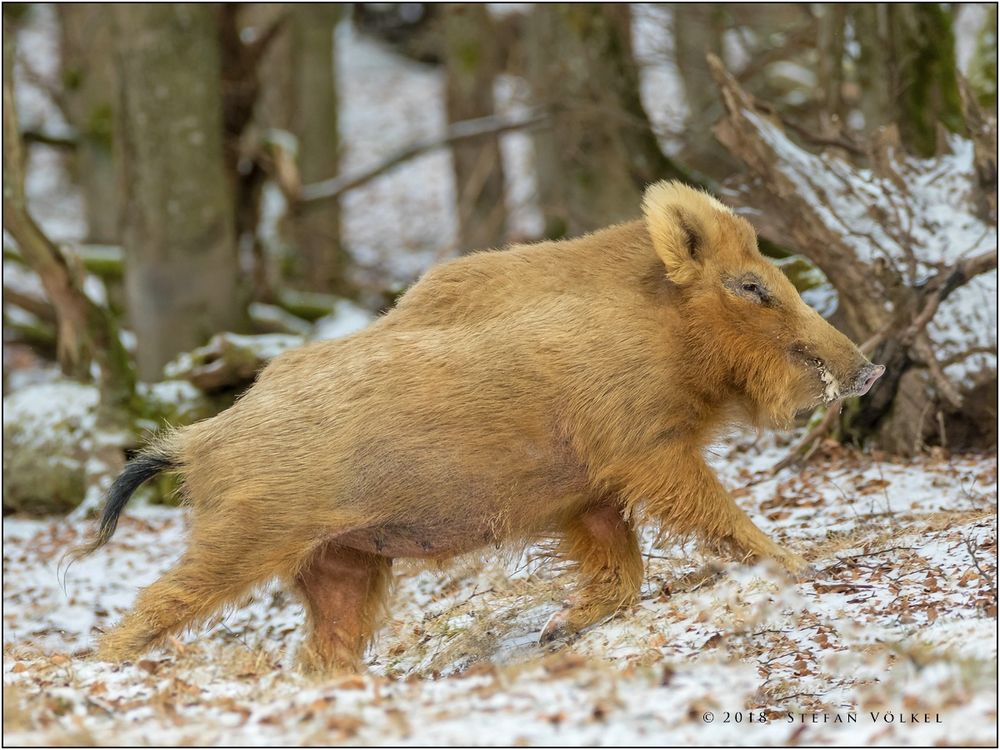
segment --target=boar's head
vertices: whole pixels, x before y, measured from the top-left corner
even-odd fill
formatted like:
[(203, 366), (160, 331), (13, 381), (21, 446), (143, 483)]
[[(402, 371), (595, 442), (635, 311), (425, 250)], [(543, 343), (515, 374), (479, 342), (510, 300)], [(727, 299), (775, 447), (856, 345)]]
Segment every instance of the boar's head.
[(842, 398), (866, 394), (886, 368), (871, 363), (848, 338), (838, 331), (807, 305), (784, 274), (760, 254), (752, 226), (713, 197), (677, 182), (660, 182), (648, 188), (642, 205), (651, 239), (672, 284), (683, 324), (684, 356), (691, 359), (689, 372), (702, 383), (737, 391), (757, 423), (787, 424), (798, 411)]

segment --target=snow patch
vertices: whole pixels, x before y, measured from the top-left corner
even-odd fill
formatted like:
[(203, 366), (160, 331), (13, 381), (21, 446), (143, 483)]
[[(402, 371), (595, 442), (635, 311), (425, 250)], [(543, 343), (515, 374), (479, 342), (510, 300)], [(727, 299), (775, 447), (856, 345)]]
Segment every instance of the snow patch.
[(329, 340), (347, 336), (363, 329), (376, 317), (369, 311), (348, 300), (338, 300), (334, 311), (328, 315), (321, 318), (315, 322), (312, 336), (313, 340)]

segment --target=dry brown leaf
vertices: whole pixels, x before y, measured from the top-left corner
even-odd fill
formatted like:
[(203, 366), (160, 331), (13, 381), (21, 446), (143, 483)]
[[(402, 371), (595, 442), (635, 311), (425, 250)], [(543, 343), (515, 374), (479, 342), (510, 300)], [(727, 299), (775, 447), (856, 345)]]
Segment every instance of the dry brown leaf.
[(335, 688), (343, 690), (363, 690), (368, 686), (365, 678), (359, 675), (352, 675), (335, 683)]

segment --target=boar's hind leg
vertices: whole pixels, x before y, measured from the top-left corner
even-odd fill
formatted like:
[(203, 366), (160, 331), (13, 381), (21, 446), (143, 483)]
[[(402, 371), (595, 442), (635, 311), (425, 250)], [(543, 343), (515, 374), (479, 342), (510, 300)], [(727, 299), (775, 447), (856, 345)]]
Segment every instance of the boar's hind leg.
[(318, 550), (294, 581), (306, 605), (310, 633), (300, 655), (302, 666), (311, 671), (358, 671), (363, 655), (375, 631), (377, 619), (383, 610), (391, 575), (391, 559), (375, 554), (355, 550), (330, 543)]
[(247, 557), (229, 556), (224, 550), (214, 549), (193, 543), (181, 561), (152, 584), (141, 591), (135, 606), (116, 627), (102, 636), (98, 649), (98, 658), (110, 661), (131, 660), (162, 641), (169, 635), (209, 618), (226, 605), (238, 599), (260, 580), (256, 569), (249, 565)]
[(643, 576), (643, 564), (635, 531), (616, 505), (605, 504), (592, 508), (570, 522), (566, 528), (559, 549), (559, 556), (573, 562), (579, 581), (577, 589), (564, 609), (555, 613), (543, 629), (540, 640), (544, 642), (576, 632), (630, 604), (637, 598)]

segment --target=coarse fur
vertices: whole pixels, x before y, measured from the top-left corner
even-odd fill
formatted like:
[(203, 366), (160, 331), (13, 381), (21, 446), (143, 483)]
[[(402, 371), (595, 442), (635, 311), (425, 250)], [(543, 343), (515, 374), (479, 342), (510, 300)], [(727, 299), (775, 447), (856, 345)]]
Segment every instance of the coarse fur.
[(574, 564), (580, 583), (568, 607), (545, 626), (544, 639), (580, 629), (636, 600), (643, 574), (636, 525), (650, 521), (669, 533), (698, 536), (741, 559), (771, 557), (792, 572), (802, 572), (806, 561), (774, 543), (739, 509), (703, 459), (703, 448), (728, 425), (786, 426), (798, 410), (865, 390), (880, 373), (851, 343), (804, 303), (791, 283), (758, 252), (755, 233), (746, 221), (706, 194), (674, 182), (653, 184), (644, 195), (643, 218), (582, 237), (469, 255), (429, 270), (382, 319), (349, 338), (311, 344), (276, 357), (237, 404), (215, 417), (166, 435), (146, 453), (180, 473), (193, 518), (189, 547), (179, 564), (141, 593), (133, 611), (100, 642), (101, 657), (128, 660), (181, 628), (204, 620), (263, 582), (282, 577), (302, 595), (312, 625), (302, 660), (321, 670), (356, 668), (375, 628), (389, 588), (392, 558), (445, 559), (486, 546), (556, 537), (559, 557)]

